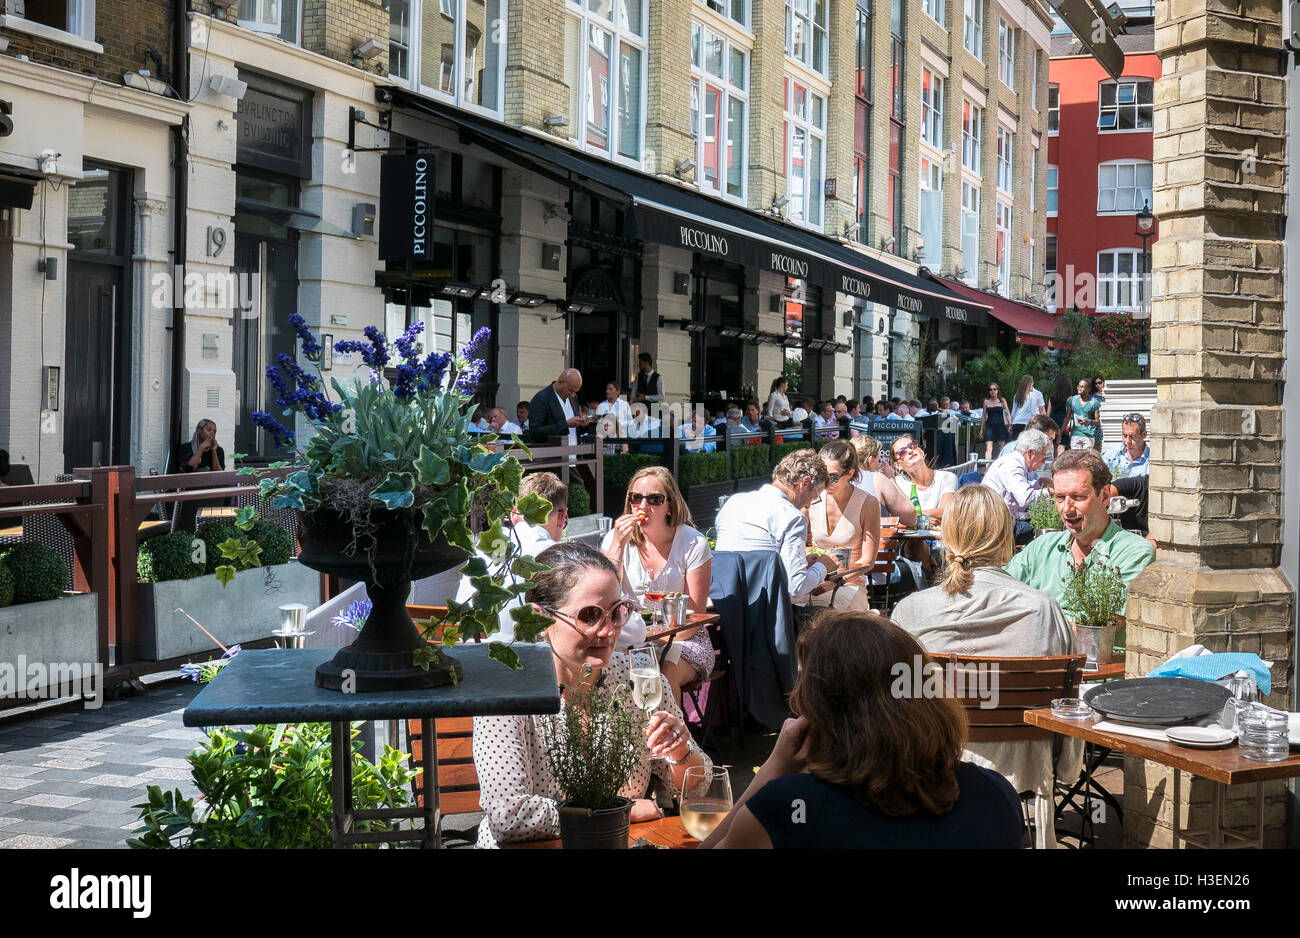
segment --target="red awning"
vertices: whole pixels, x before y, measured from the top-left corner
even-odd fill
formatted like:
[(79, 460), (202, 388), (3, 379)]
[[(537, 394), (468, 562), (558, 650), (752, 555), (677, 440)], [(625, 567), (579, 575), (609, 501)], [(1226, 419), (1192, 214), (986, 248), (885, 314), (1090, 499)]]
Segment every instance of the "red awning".
[(943, 278), (934, 278), (949, 289), (962, 296), (990, 306), (990, 314), (1017, 332), (1017, 340), (1020, 344), (1052, 348), (1058, 347), (1053, 337), (1058, 321), (1057, 317), (1031, 306), (973, 288), (959, 281)]

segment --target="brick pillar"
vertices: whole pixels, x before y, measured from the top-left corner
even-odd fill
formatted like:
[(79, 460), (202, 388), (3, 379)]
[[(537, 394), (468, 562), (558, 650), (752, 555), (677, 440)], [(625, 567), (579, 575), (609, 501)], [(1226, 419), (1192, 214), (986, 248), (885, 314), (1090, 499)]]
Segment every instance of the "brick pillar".
[[(1271, 705), (1284, 706), (1289, 698), (1294, 593), (1278, 567), (1281, 542), (1281, 384), (1284, 358), (1282, 241), (1286, 110), (1278, 7), (1261, 2), (1224, 5), (1220, 0), (1156, 0), (1156, 45), (1164, 73), (1155, 86), (1153, 210), (1160, 220), (1160, 240), (1153, 245), (1152, 373), (1158, 382), (1158, 401), (1152, 413), (1150, 530), (1159, 547), (1156, 561), (1133, 583), (1128, 604), (1128, 674), (1139, 675), (1177, 649), (1199, 642), (1213, 651), (1246, 651), (1273, 661)], [(1125, 770), (1126, 845), (1169, 847), (1173, 809), (1197, 827), (1208, 821), (1209, 782), (1197, 780), (1173, 806), (1171, 769), (1129, 758)], [(1283, 788), (1265, 785), (1267, 843), (1278, 847), (1284, 839)], [(1228, 807), (1231, 823), (1253, 819), (1253, 786), (1242, 786)]]

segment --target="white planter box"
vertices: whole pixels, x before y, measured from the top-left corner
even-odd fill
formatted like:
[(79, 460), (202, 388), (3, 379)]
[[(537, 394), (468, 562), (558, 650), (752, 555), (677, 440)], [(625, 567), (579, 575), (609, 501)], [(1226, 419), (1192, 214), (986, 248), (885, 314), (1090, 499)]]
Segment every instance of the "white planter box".
[(176, 609), (183, 609), (226, 646), (273, 637), (271, 633), (282, 625), (278, 606), (289, 603), (304, 603), (310, 610), (321, 604), (320, 573), (295, 562), (270, 567), (279, 588), (268, 588), (266, 567), (241, 571), (224, 587), (212, 574), (190, 579), (138, 585), (138, 607), (140, 630), (140, 659), (145, 660), (163, 660), (219, 650), (212, 640)]
[[(52, 665), (95, 664), (98, 658), (97, 626), (98, 598), (94, 593), (68, 594), (56, 600), (16, 605), (0, 608), (0, 660), (17, 668), (21, 656), (29, 664), (38, 664), (47, 668)], [(38, 696), (45, 696), (45, 689), (42, 685)]]

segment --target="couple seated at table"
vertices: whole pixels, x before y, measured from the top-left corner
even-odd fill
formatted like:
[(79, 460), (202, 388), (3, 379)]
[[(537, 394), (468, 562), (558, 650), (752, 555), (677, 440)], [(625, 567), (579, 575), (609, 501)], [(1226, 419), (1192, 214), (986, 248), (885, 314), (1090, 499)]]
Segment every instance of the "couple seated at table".
[[(799, 636), (801, 669), (790, 703), (800, 718), (786, 722), (773, 752), (734, 809), (704, 845), (723, 847), (1019, 847), (1023, 825), (1014, 789), (994, 772), (959, 762), (967, 730), (963, 711), (955, 700), (895, 696), (890, 692), (898, 662), (910, 663), (923, 653), (917, 642), (881, 616), (851, 611), (827, 611)], [(566, 542), (538, 555), (550, 569), (536, 576), (526, 598), (556, 620), (546, 631), (562, 688), (599, 684), (608, 693), (627, 693), (628, 658), (614, 648), (620, 620), (632, 614), (610, 559), (588, 547)], [(553, 776), (545, 750), (545, 723), (560, 716), (484, 716), (475, 719), (474, 752), (485, 816), (479, 830), (479, 846), (555, 837), (559, 829), (558, 805), (564, 796)], [(633, 800), (633, 823), (660, 817), (658, 804), (647, 796), (651, 779), (658, 778), (672, 797), (679, 795), (687, 767), (711, 763), (691, 739), (675, 700), (667, 693), (646, 723), (640, 757), (620, 795)], [(807, 814), (796, 822), (789, 811), (792, 797), (805, 800)], [(856, 701), (846, 720), (845, 700)]]

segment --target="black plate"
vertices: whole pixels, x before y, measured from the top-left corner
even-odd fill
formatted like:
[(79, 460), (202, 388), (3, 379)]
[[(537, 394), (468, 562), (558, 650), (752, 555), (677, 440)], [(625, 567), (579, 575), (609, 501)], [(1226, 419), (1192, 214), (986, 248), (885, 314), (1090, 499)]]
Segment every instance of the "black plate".
[(1086, 692), (1083, 699), (1091, 707), (1110, 717), (1134, 723), (1164, 725), (1191, 722), (1208, 715), (1220, 713), (1230, 694), (1226, 688), (1213, 683), (1187, 678), (1173, 677), (1130, 679), (1105, 683)]

